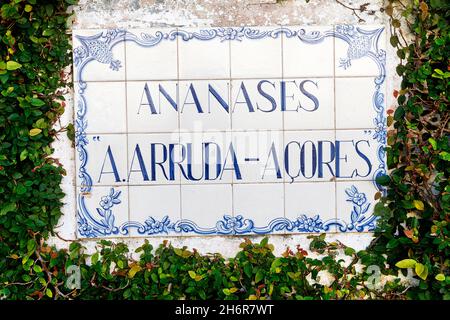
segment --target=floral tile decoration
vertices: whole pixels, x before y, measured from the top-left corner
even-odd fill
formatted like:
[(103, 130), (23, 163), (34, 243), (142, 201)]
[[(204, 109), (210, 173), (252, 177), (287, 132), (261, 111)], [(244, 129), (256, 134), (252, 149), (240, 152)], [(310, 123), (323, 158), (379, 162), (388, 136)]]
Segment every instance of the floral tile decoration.
[(329, 232), (370, 232), (376, 225), (373, 207), (375, 193), (384, 191), (374, 180), (386, 172), (384, 147), (386, 143), (385, 88), (385, 29), (381, 26), (336, 25), (332, 26), (303, 26), (183, 28), (124, 30), (74, 30), (74, 77), (76, 94), (77, 216), (79, 238), (155, 236), (283, 234)]

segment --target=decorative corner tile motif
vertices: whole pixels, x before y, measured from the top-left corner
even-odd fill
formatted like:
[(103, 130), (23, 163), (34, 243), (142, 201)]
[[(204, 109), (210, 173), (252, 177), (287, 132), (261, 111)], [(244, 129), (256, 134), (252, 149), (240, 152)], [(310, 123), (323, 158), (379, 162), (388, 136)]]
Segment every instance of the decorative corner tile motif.
[(107, 30), (96, 30), (86, 29), (84, 30), (73, 30), (73, 45), (74, 81), (82, 83), (86, 81), (125, 81), (125, 30), (121, 29)]
[(386, 38), (383, 26), (365, 26), (343, 25), (337, 25), (334, 27), (335, 61), (335, 74), (337, 77), (344, 76), (375, 76), (379, 77), (378, 81), (380, 84), (384, 81), (385, 73), (386, 47)]
[(78, 236), (82, 238), (113, 237), (123, 237), (129, 234), (122, 228), (129, 222), (128, 209), (128, 187), (124, 186), (118, 187), (109, 187), (91, 187), (89, 191), (82, 187), (77, 189), (78, 195), (78, 199), (77, 203), (78, 207), (77, 212)]
[(336, 184), (337, 206), (337, 217), (336, 224), (338, 232), (356, 232), (371, 231), (375, 229), (376, 220), (376, 216), (373, 215), (374, 206), (375, 204), (373, 199), (377, 190), (371, 181), (359, 181), (355, 182), (339, 182)]
[(385, 192), (374, 180), (385, 171), (386, 124), (384, 86), (385, 76), (385, 34), (383, 26), (339, 26), (303, 27), (175, 28), (140, 30), (91, 30), (74, 32), (74, 73), (76, 85), (76, 106), (75, 121), (77, 162), (77, 208), (78, 238), (131, 236), (194, 235), (227, 235), (316, 232), (360, 232), (373, 230), (377, 220), (373, 213), (373, 196), (378, 191)]

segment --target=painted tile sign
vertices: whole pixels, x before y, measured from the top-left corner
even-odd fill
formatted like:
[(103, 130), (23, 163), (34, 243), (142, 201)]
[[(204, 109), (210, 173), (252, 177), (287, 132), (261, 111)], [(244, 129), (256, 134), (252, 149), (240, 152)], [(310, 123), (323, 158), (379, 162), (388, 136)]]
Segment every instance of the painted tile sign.
[(328, 27), (257, 27), (192, 29), (186, 28), (135, 30), (74, 30), (74, 66), (76, 98), (77, 205), (78, 237), (176, 235), (219, 235), (318, 232), (362, 232), (374, 229), (373, 198), (379, 187), (375, 182), (376, 176), (385, 172), (383, 147), (386, 141), (384, 94), (385, 66), (385, 37), (383, 27), (337, 25)]

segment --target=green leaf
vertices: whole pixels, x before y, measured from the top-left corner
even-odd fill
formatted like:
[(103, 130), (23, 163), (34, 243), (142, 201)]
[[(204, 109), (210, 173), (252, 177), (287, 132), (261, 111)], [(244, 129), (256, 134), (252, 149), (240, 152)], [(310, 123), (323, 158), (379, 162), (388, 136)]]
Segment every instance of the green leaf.
[(32, 6), (28, 4), (26, 4), (24, 9), (26, 13), (27, 12), (31, 12), (32, 10)]
[(438, 273), (435, 277), (436, 280), (440, 281), (444, 281), (445, 279), (445, 275), (441, 273), (439, 275)]
[(390, 39), (390, 43), (393, 47), (397, 47), (397, 46), (399, 42), (399, 40), (397, 36), (395, 35), (393, 36), (391, 36)]
[(28, 150), (26, 149), (24, 149), (20, 154), (20, 161), (23, 161), (27, 158), (28, 154)]
[(50, 288), (47, 288), (46, 291), (46, 295), (50, 298), (54, 297), (53, 296), (53, 294)]
[(91, 258), (91, 262), (92, 264), (96, 264), (98, 261), (99, 257), (99, 253), (97, 252), (93, 254)]
[(376, 178), (376, 182), (381, 185), (383, 186), (387, 186), (388, 185), (390, 181), (390, 177), (386, 175), (380, 175), (382, 176), (377, 176)]
[(422, 211), (424, 210), (424, 203), (420, 200), (414, 200), (413, 203), (416, 209)]
[(18, 69), (22, 67), (23, 66), (19, 63), (14, 61), (7, 61), (6, 65), (6, 69), (10, 71)]
[(264, 272), (262, 270), (258, 270), (258, 271), (255, 276), (255, 283), (259, 283), (260, 281), (264, 279)]
[(41, 133), (42, 131), (42, 130), (38, 128), (34, 128), (30, 130), (29, 133), (30, 136), (35, 136)]
[(189, 271), (188, 272), (189, 276), (193, 279), (197, 278), (196, 277), (196, 272), (191, 270)]
[(134, 266), (129, 270), (128, 275), (131, 278), (133, 278), (137, 272), (138, 272), (143, 269), (137, 264), (136, 265), (132, 265)]
[(260, 245), (262, 246), (266, 246), (268, 243), (268, 237), (265, 237), (261, 240)]
[(45, 102), (40, 99), (36, 98), (31, 98), (31, 105), (39, 107), (40, 106), (46, 105), (45, 104)]
[(41, 266), (37, 265), (35, 265), (34, 264), (33, 269), (36, 273), (38, 273), (42, 272), (42, 270)]
[(252, 277), (252, 273), (253, 269), (251, 263), (246, 263), (244, 266), (244, 272), (246, 276), (250, 278)]
[(350, 256), (352, 256), (355, 252), (356, 251), (352, 248), (348, 247), (347, 246), (344, 250), (345, 255)]
[(21, 195), (27, 192), (27, 188), (21, 184), (19, 184), (18, 186), (17, 184), (16, 190), (16, 194)]
[(420, 263), (416, 263), (415, 267), (415, 271), (418, 276), (423, 280), (427, 280), (426, 279), (428, 275), (428, 270), (427, 266), (424, 265)]
[(396, 267), (404, 269), (407, 268), (414, 268), (417, 262), (415, 260), (411, 259), (405, 259), (400, 261), (395, 264)]
[(17, 207), (16, 203), (7, 203), (6, 205), (2, 205), (0, 212), (0, 216), (6, 215), (9, 212), (14, 211)]

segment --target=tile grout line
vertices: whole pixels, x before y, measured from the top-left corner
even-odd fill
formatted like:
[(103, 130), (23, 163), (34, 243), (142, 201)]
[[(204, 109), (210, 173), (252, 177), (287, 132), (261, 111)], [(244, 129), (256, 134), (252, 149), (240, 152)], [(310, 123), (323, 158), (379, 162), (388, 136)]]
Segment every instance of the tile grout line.
[[(126, 35), (128, 31), (126, 29), (125, 33), (124, 38), (125, 36), (124, 43), (124, 50), (125, 64), (124, 68), (125, 74), (125, 114), (126, 136), (126, 153), (127, 173), (126, 171), (127, 177), (126, 179), (127, 183), (127, 194), (128, 200), (127, 198), (128, 206), (127, 210), (128, 214), (128, 222), (132, 221), (131, 220), (130, 203), (131, 205), (130, 196), (130, 187), (128, 179), (129, 161), (129, 141), (128, 118), (128, 94), (127, 71), (127, 67), (128, 63), (127, 56), (127, 46)], [(128, 239), (131, 235), (130, 232), (129, 234), (128, 232)]]
[[(229, 97), (230, 107), (229, 111), (230, 123), (230, 144), (233, 144), (234, 139), (233, 120), (233, 111), (234, 109), (232, 93), (233, 88), (232, 73), (232, 67), (231, 40), (228, 40), (228, 48), (229, 74), (228, 72), (229, 80)], [(236, 216), (235, 211), (235, 204), (234, 199), (235, 195), (234, 178), (235, 180), (233, 173), (231, 173), (231, 180), (230, 184), (231, 188), (231, 216), (234, 217)]]
[[(181, 132), (180, 134), (181, 128), (181, 120), (180, 99), (180, 69), (179, 56), (180, 58), (179, 51), (179, 37), (177, 34), (176, 40), (176, 46), (177, 54), (176, 52), (177, 60), (177, 84), (176, 88), (177, 104), (178, 113), (177, 111), (178, 124), (178, 128), (177, 132), (178, 138), (178, 142), (181, 146)], [(180, 210), (179, 215), (179, 220), (183, 219), (183, 206), (182, 191), (181, 176), (181, 172), (178, 177), (179, 193), (179, 200), (180, 198), (179, 205)], [(179, 28), (177, 27), (176, 28), (178, 34), (178, 32)]]
[[(337, 135), (336, 130), (337, 121), (336, 109), (337, 111), (336, 104), (336, 55), (335, 51), (336, 47), (336, 37), (333, 35), (332, 39), (333, 47), (332, 57), (333, 65), (333, 97), (334, 119), (334, 139), (336, 142)], [(334, 216), (335, 220), (337, 221), (338, 217), (338, 208), (337, 187), (337, 180), (335, 176), (334, 181), (334, 192), (335, 196), (334, 203), (334, 211), (335, 209)], [(335, 32), (336, 27), (333, 23), (332, 28), (333, 33)], [(337, 226), (334, 226), (334, 231), (337, 232), (338, 230)]]
[[(281, 76), (283, 82), (285, 78), (284, 61), (284, 39), (285, 35), (282, 31), (280, 36), (281, 38)], [(282, 181), (283, 185), (283, 216), (286, 220), (286, 182), (284, 178), (284, 176)], [(282, 144), (282, 150), (285, 150), (285, 118), (286, 114), (282, 113), (282, 127), (283, 133), (281, 138)], [(283, 25), (279, 27), (283, 28)], [(286, 232), (282, 232), (283, 235)], [(282, 99), (282, 97), (279, 98)]]
[[(292, 76), (288, 76), (284, 79), (294, 79), (292, 80), (301, 79), (322, 79), (324, 78), (329, 79), (338, 78), (336, 79), (347, 78), (374, 78), (378, 76), (378, 74), (368, 75), (344, 75), (328, 76), (312, 75), (305, 74), (307, 75)], [(211, 77), (211, 78), (206, 77), (204, 78), (175, 78), (177, 79), (170, 78), (148, 79), (136, 79), (128, 80), (131, 82), (158, 82), (181, 81), (199, 81), (222, 80), (229, 80), (230, 78)], [(232, 79), (234, 80), (260, 80), (265, 79), (282, 80), (281, 77), (266, 75), (267, 76), (253, 77), (238, 77)], [(88, 83), (97, 82), (108, 83), (119, 82), (123, 82), (123, 80), (85, 80), (84, 82)], [(80, 81), (75, 80), (74, 83), (78, 83)]]
[[(282, 129), (248, 129), (250, 130), (242, 129), (235, 130), (217, 129), (210, 129), (201, 131), (192, 130), (192, 131), (186, 130), (178, 131), (182, 134), (197, 133), (212, 133), (235, 132), (241, 133), (268, 132), (279, 132), (283, 131)], [(173, 131), (158, 131), (156, 132), (91, 132), (87, 133), (88, 136), (97, 135), (118, 135), (122, 134), (141, 135), (161, 135), (173, 133)], [(325, 129), (290, 129), (284, 130), (286, 132), (334, 132), (335, 128), (329, 128)], [(371, 128), (340, 128), (336, 130), (343, 131), (357, 131), (359, 132), (369, 130), (374, 130), (377, 128), (373, 127)]]

